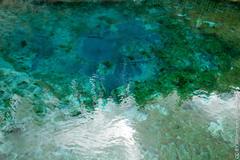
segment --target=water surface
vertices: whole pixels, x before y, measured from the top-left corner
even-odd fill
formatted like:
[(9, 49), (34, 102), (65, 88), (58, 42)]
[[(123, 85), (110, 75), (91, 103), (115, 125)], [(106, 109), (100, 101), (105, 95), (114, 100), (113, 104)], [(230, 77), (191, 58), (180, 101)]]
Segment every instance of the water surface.
[[(239, 14), (237, 5), (224, 2), (199, 2), (185, 1), (180, 3), (176, 1), (151, 1), (139, 3), (126, 2), (84, 3), (32, 3), (26, 2), (2, 3), (0, 7), (0, 124), (1, 128), (0, 141), (0, 159), (7, 160), (64, 160), (68, 159), (77, 160), (88, 160), (92, 159), (107, 160), (153, 160), (166, 159), (173, 160), (202, 159), (233, 159), (236, 153), (234, 149), (237, 143), (239, 119), (238, 114), (238, 95), (240, 67), (239, 58), (240, 23), (238, 18)], [(223, 18), (227, 15), (232, 18)]]

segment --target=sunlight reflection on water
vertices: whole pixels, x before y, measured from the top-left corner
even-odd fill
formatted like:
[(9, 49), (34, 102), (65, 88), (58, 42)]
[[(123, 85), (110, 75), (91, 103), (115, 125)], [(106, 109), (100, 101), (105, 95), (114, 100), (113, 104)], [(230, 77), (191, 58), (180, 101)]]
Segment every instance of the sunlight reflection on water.
[[(103, 108), (99, 107), (94, 113), (87, 113), (81, 117), (70, 117), (58, 118), (61, 111), (54, 112), (47, 117), (45, 123), (41, 125), (30, 122), (24, 131), (10, 134), (1, 137), (2, 144), (0, 144), (0, 153), (4, 153), (2, 157), (6, 159), (28, 160), (32, 159), (37, 160), (47, 159), (58, 160), (64, 159), (75, 160), (95, 159), (102, 160), (152, 160), (162, 158), (170, 158), (179, 152), (183, 152), (183, 156), (187, 153), (186, 157), (195, 156), (194, 153), (188, 152), (189, 148), (185, 148), (185, 153), (180, 148), (173, 148), (172, 144), (181, 139), (184, 144), (193, 143), (202, 143), (195, 140), (191, 141), (190, 135), (199, 134), (203, 137), (204, 142), (204, 132), (217, 137), (219, 132), (224, 140), (234, 143), (234, 134), (228, 127), (235, 127), (227, 124), (234, 122), (236, 113), (235, 108), (236, 96), (234, 94), (225, 99), (218, 95), (213, 94), (209, 97), (199, 96), (194, 96), (193, 99), (185, 103), (180, 111), (175, 107), (179, 98), (175, 93), (165, 98), (161, 98), (155, 102), (146, 106), (145, 112), (138, 111), (135, 101), (132, 97), (127, 97), (123, 103), (118, 105), (111, 100), (109, 100), (107, 105)], [(175, 131), (175, 123), (184, 129)], [(206, 121), (209, 125), (204, 127), (200, 119)], [(192, 131), (189, 134), (185, 131), (186, 127), (190, 127)], [(171, 137), (172, 132), (178, 135), (177, 138)], [(191, 106), (191, 109), (185, 107), (187, 104)], [(175, 140), (169, 142), (169, 138)], [(197, 149), (200, 149), (205, 146), (201, 146)], [(197, 126), (198, 122), (201, 127)]]

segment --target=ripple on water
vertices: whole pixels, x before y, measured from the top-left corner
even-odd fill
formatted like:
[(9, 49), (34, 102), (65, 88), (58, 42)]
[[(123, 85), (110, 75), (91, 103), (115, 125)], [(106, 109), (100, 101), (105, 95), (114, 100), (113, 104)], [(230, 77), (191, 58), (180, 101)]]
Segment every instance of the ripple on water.
[[(128, 97), (124, 103), (117, 105), (111, 101), (103, 108), (99, 107), (94, 113), (87, 113), (81, 117), (65, 117), (62, 119), (56, 118), (64, 111), (56, 111), (46, 117), (46, 122), (41, 125), (29, 122), (24, 131), (0, 136), (0, 153), (8, 159), (27, 160), (40, 160), (44, 159), (59, 160), (63, 159), (78, 160), (92, 159), (105, 160), (140, 160), (169, 159), (179, 157), (182, 159), (187, 159), (191, 157), (207, 158), (223, 156), (228, 158), (232, 155), (230, 146), (234, 143), (234, 126), (230, 125), (235, 119), (235, 113), (227, 110), (234, 110), (234, 102), (236, 102), (236, 96), (232, 95), (227, 99), (223, 99), (219, 96), (213, 95), (207, 98), (203, 96), (197, 96), (183, 104), (192, 108), (181, 107), (177, 106), (178, 97), (175, 93), (165, 98), (161, 98), (147, 105), (144, 112), (138, 112), (136, 104), (133, 99)], [(220, 131), (218, 123), (220, 118), (222, 123)], [(215, 151), (215, 148), (222, 151), (221, 155)], [(216, 107), (221, 110), (214, 109)], [(219, 103), (216, 103), (216, 98)]]

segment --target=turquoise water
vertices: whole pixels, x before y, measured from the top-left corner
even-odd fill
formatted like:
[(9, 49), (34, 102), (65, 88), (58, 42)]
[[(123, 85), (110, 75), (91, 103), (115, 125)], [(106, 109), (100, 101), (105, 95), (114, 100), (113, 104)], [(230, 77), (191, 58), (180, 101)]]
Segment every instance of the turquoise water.
[[(101, 159), (108, 160), (153, 160), (222, 159), (233, 159), (238, 153), (235, 146), (238, 142), (238, 95), (240, 65), (238, 40), (240, 36), (238, 17), (238, 8), (236, 4), (213, 2), (170, 1), (128, 2), (92, 2), (40, 3), (20, 2), (8, 3), (4, 1), (0, 7), (0, 121), (1, 126), (0, 143), (0, 159), (7, 160), (69, 160)], [(221, 14), (228, 15), (230, 20), (221, 18)]]

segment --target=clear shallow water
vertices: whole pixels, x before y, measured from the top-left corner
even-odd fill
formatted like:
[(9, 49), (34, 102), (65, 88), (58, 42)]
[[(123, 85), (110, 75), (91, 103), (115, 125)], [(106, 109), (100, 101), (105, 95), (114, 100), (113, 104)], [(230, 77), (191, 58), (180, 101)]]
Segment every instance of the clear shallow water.
[[(237, 140), (238, 113), (237, 106), (238, 93), (234, 91), (239, 85), (240, 67), (238, 39), (238, 22), (236, 18), (238, 14), (233, 6), (230, 11), (228, 5), (215, 3), (212, 7), (213, 12), (202, 13), (203, 6), (199, 6), (198, 2), (194, 3), (189, 2), (179, 3), (164, 1), (157, 3), (145, 3), (141, 4), (127, 3), (106, 3), (28, 4), (28, 3), (1, 5), (0, 12), (0, 123), (1, 127), (0, 146), (0, 159), (7, 160), (37, 160), (48, 159), (56, 160), (61, 159), (86, 160), (91, 159), (122, 160), (197, 159), (234, 159), (234, 147)], [(221, 17), (223, 13), (227, 14), (232, 17), (230, 21)]]

